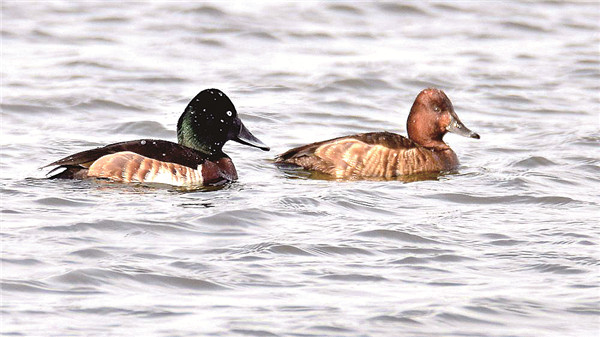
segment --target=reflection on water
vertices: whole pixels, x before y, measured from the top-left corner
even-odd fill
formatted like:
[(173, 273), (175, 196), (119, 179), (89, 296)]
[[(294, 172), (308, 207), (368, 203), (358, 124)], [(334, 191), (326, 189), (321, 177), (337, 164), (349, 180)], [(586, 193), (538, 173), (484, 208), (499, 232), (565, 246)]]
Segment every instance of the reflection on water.
[(380, 182), (389, 181), (412, 182), (431, 180), (437, 180), (442, 177), (458, 172), (425, 172), (416, 174), (391, 177), (358, 177), (336, 178), (336, 177), (322, 172), (305, 170), (303, 168), (296, 165), (284, 163), (274, 163), (280, 170), (287, 179), (311, 179), (335, 181), (342, 182), (347, 181), (349, 182), (361, 180)]
[[(35, 3), (3, 1), (2, 9), (2, 111), (0, 156), (2, 333), (8, 335), (124, 335), (379, 336), (402, 335), (435, 336), (592, 336), (598, 333), (598, 185), (600, 181), (599, 58), (600, 4), (594, 3), (446, 2), (442, 3), (276, 2), (195, 3), (191, 2), (119, 3), (58, 1)], [(233, 184), (191, 190), (160, 186), (125, 185), (99, 181), (48, 181), (37, 167), (74, 152), (140, 137), (173, 140), (181, 109), (202, 88), (219, 87), (232, 99), (246, 126), (273, 150), (262, 153), (232, 143), (224, 148), (234, 161), (241, 179)], [(429, 86), (442, 88), (451, 98), (458, 114), (486, 138), (476, 142), (449, 134), (443, 139), (456, 151), (461, 163), (457, 172), (392, 181), (374, 180), (341, 181), (291, 168), (274, 166), (272, 156), (296, 145), (362, 132), (387, 131), (404, 134), (407, 114), (417, 92)]]

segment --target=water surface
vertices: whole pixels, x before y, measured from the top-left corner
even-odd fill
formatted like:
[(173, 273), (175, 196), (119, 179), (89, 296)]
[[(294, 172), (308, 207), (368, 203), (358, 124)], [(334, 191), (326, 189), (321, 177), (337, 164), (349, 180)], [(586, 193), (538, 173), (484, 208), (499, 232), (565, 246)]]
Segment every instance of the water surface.
[[(415, 3), (320, 2), (208, 3), (163, 2), (2, 2), (1, 240), (2, 266), (1, 330), (4, 335), (305, 336), (597, 336), (600, 326), (599, 258), (600, 102), (600, 7), (597, 3), (441, 2)], [(71, 153), (119, 141), (142, 138), (175, 139), (176, 121), (186, 104), (198, 91), (211, 87), (221, 88), (232, 99), (247, 127), (273, 149), (270, 154), (232, 142), (224, 148), (237, 164), (240, 180), (223, 188), (194, 191), (82, 181), (47, 181), (39, 167)], [(461, 159), (460, 172), (422, 181), (334, 181), (281, 171), (269, 160), (292, 146), (358, 132), (385, 130), (404, 134), (407, 114), (417, 92), (432, 85), (446, 91), (463, 123), (482, 136), (480, 141), (449, 135), (445, 138)]]

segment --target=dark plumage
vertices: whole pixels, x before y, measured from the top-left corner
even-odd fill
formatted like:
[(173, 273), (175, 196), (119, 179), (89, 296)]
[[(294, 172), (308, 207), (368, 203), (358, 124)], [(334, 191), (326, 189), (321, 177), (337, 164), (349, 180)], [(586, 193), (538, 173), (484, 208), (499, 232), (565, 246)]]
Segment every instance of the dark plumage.
[(64, 168), (64, 170), (50, 177), (52, 179), (75, 179), (102, 178), (120, 182), (145, 182), (162, 183), (181, 186), (214, 184), (238, 179), (232, 160), (221, 150), (226, 141), (231, 140), (266, 150), (270, 149), (249, 132), (238, 117), (235, 108), (227, 96), (218, 89), (208, 89), (199, 93), (188, 105), (178, 121), (178, 136), (179, 144), (162, 140), (144, 139), (117, 143), (71, 155), (45, 166), (59, 166), (48, 173)]

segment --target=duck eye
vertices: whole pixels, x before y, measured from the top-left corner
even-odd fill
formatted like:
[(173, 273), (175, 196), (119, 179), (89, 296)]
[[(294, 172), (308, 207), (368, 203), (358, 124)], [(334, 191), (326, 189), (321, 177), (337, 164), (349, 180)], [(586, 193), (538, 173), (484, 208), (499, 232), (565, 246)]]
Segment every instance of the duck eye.
[(230, 118), (232, 115), (232, 111), (227, 111), (226, 113)]
[(439, 112), (440, 110), (441, 109), (437, 106), (434, 106), (434, 110), (435, 112)]

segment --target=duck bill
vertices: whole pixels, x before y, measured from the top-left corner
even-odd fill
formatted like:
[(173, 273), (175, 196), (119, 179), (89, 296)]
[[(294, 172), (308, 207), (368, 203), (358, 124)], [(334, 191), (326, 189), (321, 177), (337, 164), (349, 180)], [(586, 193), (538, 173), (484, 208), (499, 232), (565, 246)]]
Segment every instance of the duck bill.
[(447, 126), (446, 130), (449, 132), (455, 133), (462, 136), (470, 138), (479, 139), (480, 139), (480, 136), (476, 133), (467, 128), (460, 120), (457, 115), (453, 112), (449, 115), (451, 116), (451, 120), (449, 125)]
[(258, 148), (265, 151), (269, 151), (271, 149), (252, 134), (244, 125), (240, 120), (240, 129), (238, 134), (233, 140), (240, 143)]

